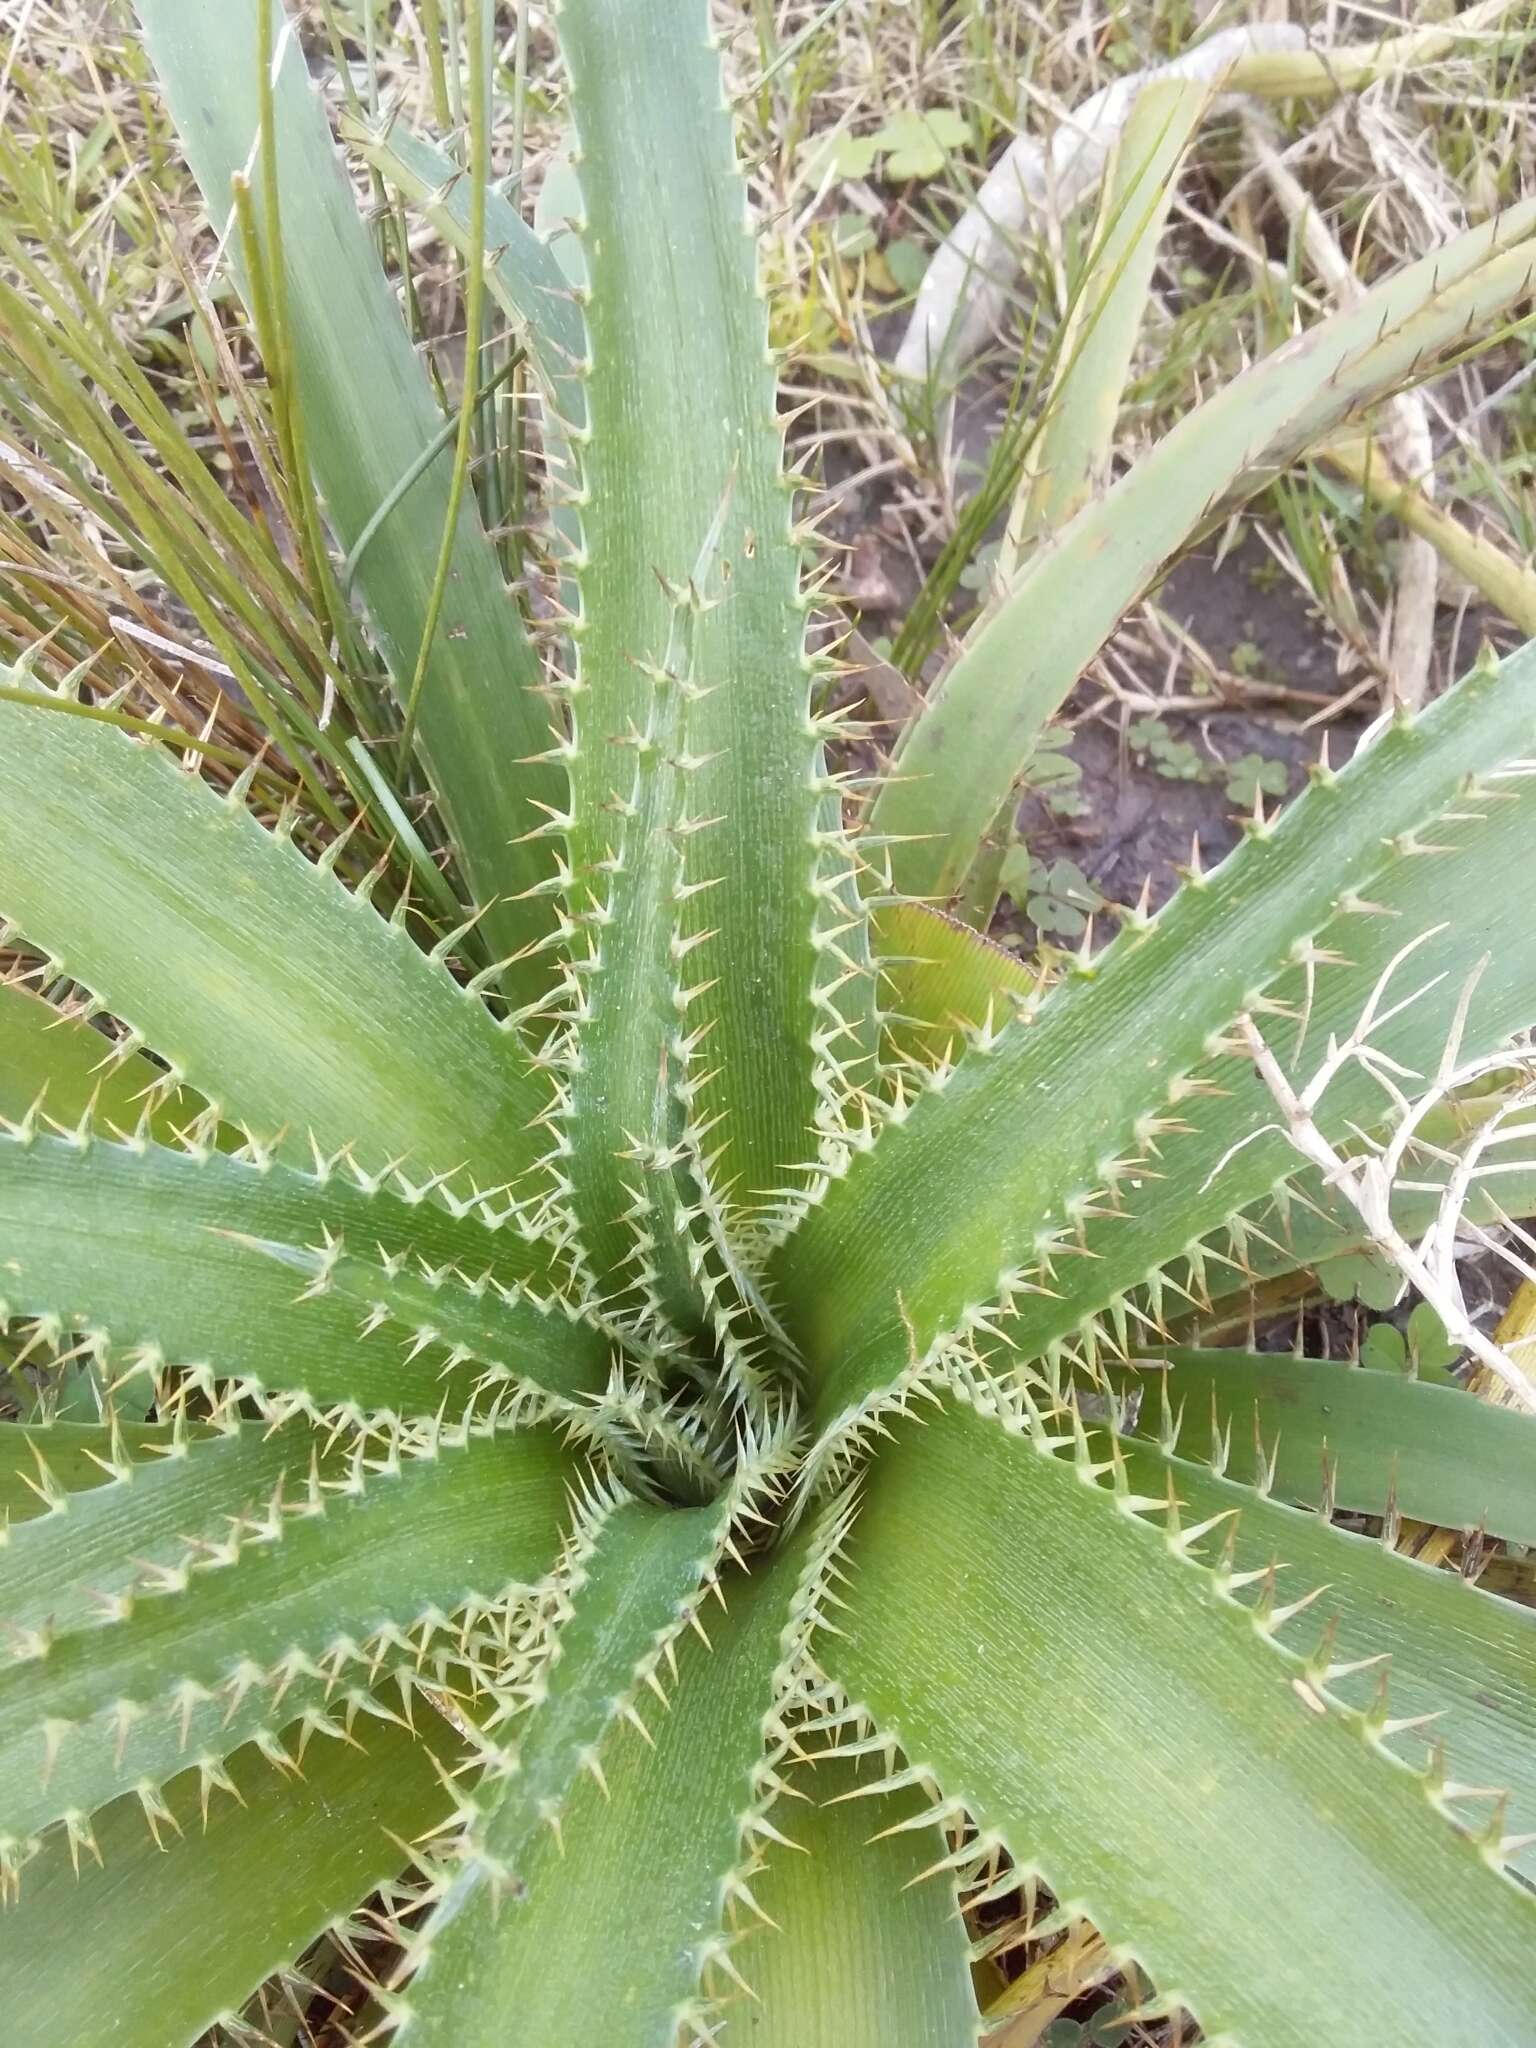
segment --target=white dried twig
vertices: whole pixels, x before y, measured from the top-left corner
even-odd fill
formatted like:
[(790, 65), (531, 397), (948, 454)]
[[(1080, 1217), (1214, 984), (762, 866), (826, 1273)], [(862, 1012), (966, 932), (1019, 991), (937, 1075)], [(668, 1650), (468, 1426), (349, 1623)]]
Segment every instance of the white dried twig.
[[(1280, 1129), (1292, 1145), (1355, 1210), (1369, 1239), (1438, 1314), (1451, 1340), (1473, 1354), (1525, 1407), (1536, 1411), (1536, 1385), (1505, 1351), (1477, 1327), (1466, 1306), (1455, 1259), (1455, 1244), (1466, 1201), (1490, 1147), (1508, 1133), (1508, 1121), (1536, 1105), (1536, 1080), (1514, 1093), (1474, 1138), (1452, 1172), (1435, 1220), (1418, 1245), (1407, 1242), (1392, 1219), (1392, 1197), (1406, 1153), (1424, 1117), (1454, 1091), (1491, 1071), (1517, 1067), (1518, 1056), (1505, 1052), (1458, 1066), (1460, 1039), (1480, 967), (1464, 991), (1431, 1089), (1410, 1104), (1397, 1082), (1410, 1076), (1370, 1043), (1371, 1033), (1407, 1005), (1381, 1008), (1387, 984), (1399, 965), (1422, 939), (1396, 956), (1384, 972), (1353, 1031), (1343, 1041), (1331, 1041), (1323, 1065), (1300, 1090), (1292, 1082), (1249, 1013), (1238, 1019), (1238, 1030), (1280, 1114)], [(1315, 1117), (1324, 1092), (1350, 1061), (1364, 1064), (1405, 1110), (1389, 1146), (1346, 1159), (1322, 1131)]]
[[(1390, 699), (1410, 709), (1421, 705), (1427, 693), (1433, 654), (1439, 559), (1432, 541), (1404, 528), (1399, 547), (1386, 666)], [(1250, 151), (1291, 224), (1300, 228), (1307, 257), (1341, 309), (1359, 304), (1365, 289), (1324, 218), (1274, 146), (1258, 113), (1249, 113), (1244, 124)], [(1404, 390), (1383, 402), (1383, 437), (1395, 469), (1428, 503), (1435, 497), (1434, 454), (1427, 403), (1421, 390)]]

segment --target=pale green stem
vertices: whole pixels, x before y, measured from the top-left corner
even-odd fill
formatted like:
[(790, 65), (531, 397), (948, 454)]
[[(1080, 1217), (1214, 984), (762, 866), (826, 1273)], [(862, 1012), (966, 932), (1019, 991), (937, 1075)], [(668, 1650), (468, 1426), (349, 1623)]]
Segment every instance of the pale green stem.
[(445, 912), (452, 924), (460, 923), (463, 909), (424, 846), (394, 793), (372, 759), (363, 740), (354, 735), (348, 742), (348, 748), (390, 824), (415, 873), (440, 911)]

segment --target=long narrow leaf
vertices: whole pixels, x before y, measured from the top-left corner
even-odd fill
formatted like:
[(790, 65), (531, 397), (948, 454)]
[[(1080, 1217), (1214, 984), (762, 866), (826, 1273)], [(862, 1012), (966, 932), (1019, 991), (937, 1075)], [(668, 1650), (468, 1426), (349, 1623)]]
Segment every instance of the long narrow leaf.
[[(1140, 1444), (1123, 1445), (1125, 1477), (1140, 1493), (1165, 1500), (1172, 1494), (1187, 1528), (1218, 1518), (1199, 1544), (1202, 1556), (1252, 1580), (1233, 1589), (1249, 1610), (1289, 1608), (1312, 1597), (1285, 1628), (1283, 1639), (1304, 1655), (1335, 1641), (1337, 1668), (1327, 1682), (1331, 1693), (1363, 1712), (1379, 1712), (1383, 1697), (1399, 1730), (1390, 1737), (1394, 1751), (1422, 1769), (1439, 1750), (1463, 1786), (1496, 1787), (1511, 1796), (1503, 1821), (1512, 1832), (1505, 1858), (1528, 1877), (1536, 1866), (1532, 1842), (1520, 1840), (1536, 1819), (1536, 1612), (1471, 1588), (1455, 1573), (1425, 1565), (1372, 1536), (1356, 1534), (1215, 1472)], [(1470, 1826), (1493, 1818), (1486, 1804), (1470, 1798), (1456, 1808)]]
[(5, 1254), (0, 1296), (7, 1313), (53, 1319), (60, 1329), (87, 1332), (117, 1374), (168, 1364), (252, 1394), (295, 1395), (311, 1406), (410, 1416), (466, 1412), (478, 1390), (529, 1383), (563, 1398), (594, 1392), (606, 1378), (615, 1348), (611, 1334), (563, 1301), (547, 1280), (544, 1251), (510, 1224), (494, 1231), (470, 1216), (361, 1186), (343, 1171), (323, 1176), (149, 1145), (0, 1135), (0, 1222)]
[[(127, 1788), (153, 1789), (192, 1760), (205, 1763), (215, 1784), (218, 1759), (252, 1737), (274, 1744), (281, 1729), (301, 1715), (308, 1731), (337, 1733), (356, 1713), (373, 1714), (372, 1689), (384, 1669), (409, 1673), (445, 1617), (473, 1602), (486, 1607), (538, 1582), (554, 1563), (570, 1471), (569, 1458), (544, 1434), (444, 1442), (436, 1455), (391, 1456), (385, 1444), (371, 1473), (364, 1446), (354, 1457), (294, 1440), (295, 1465), (253, 1505), (240, 1464), (219, 1473), (227, 1488), (225, 1525), (214, 1535), (215, 1499), (200, 1481), (202, 1458), (217, 1458), (218, 1444), (190, 1452), (183, 1468), (190, 1522), (184, 1554), (175, 1566), (148, 1563), (134, 1587), (103, 1596), (95, 1620), (50, 1634), (46, 1626), (14, 1638), (12, 1663), (0, 1675), (0, 1858), (14, 1862), (39, 1830), (60, 1819), (88, 1846), (91, 1812)], [(117, 1516), (117, 1497), (104, 1487), (71, 1497), (64, 1513), (24, 1525), (11, 1539), (67, 1572), (74, 1531)]]
[(1160, 240), (1178, 183), (1182, 159), (1210, 98), (1209, 80), (1173, 76), (1149, 82), (1138, 92), (1115, 149), (1105, 184), (1083, 286), (1071, 308), (1061, 370), (1050, 395), (1045, 425), (1030, 455), (1010, 519), (998, 573), (1005, 588), (1030, 545), (1059, 529), (1107, 480), (1116, 426), (1137, 336), (1147, 308)]
[(228, 1772), (236, 1797), (219, 1796), (202, 1817), (197, 1773), (185, 1773), (166, 1789), (157, 1841), (136, 1798), (122, 1797), (96, 1820), (98, 1862), (88, 1856), (78, 1874), (60, 1841), (23, 1874), (20, 1903), (0, 1915), (0, 1960), (9, 2048), (49, 2048), (111, 2039), (116, 2048), (190, 2048), (222, 2014), (236, 2012), (265, 1976), (296, 1961), (306, 1945), (401, 1868), (401, 1844), (436, 1824), (449, 1804), (442, 1776), (453, 1764), (455, 1744), (445, 1722), (423, 1704), (414, 1730), (375, 1724), (363, 1745), (325, 1744), (311, 1752), (303, 1775), (279, 1776), (254, 1749), (231, 1758)]
[(750, 2017), (754, 2048), (887, 2048), (902, 2040), (928, 2048), (972, 2048), (978, 2028), (964, 1925), (958, 1913), (953, 1878), (933, 1867), (948, 1862), (948, 1845), (935, 1823), (922, 1824), (924, 1798), (910, 1789), (875, 1800), (856, 1795), (879, 1777), (875, 1767), (816, 1756), (788, 1781), (799, 1798), (781, 1801), (772, 1816), (789, 1841), (769, 1846), (766, 1870), (753, 1883), (753, 1894), (770, 1924), (743, 1948), (740, 1965), (757, 2001)]
[[(1199, 1236), (1194, 1213), (1173, 1199), (1166, 1176), (1186, 1125), (1201, 1135), (1200, 1179), (1186, 1194), (1211, 1203), (1215, 1222), (1273, 1189), (1291, 1155), (1281, 1135), (1222, 1160), (1276, 1116), (1240, 1045), (1223, 1038), (1240, 1011), (1279, 1001), (1286, 1057), (1306, 1067), (1293, 1016), (1308, 1016), (1315, 1046), (1353, 1026), (1383, 968), (1402, 944), (1434, 934), (1408, 971), (1425, 994), (1393, 1023), (1408, 1064), (1437, 1055), (1486, 940), (1469, 919), (1443, 926), (1447, 868), (1474, 905), (1534, 828), (1536, 794), (1523, 768), (1472, 809), (1464, 784), (1520, 760), (1528, 742), (1536, 652), (1475, 674), (1417, 721), (1400, 721), (1338, 775), (1325, 775), (1272, 826), (1260, 826), (1218, 871), (1190, 881), (1154, 920), (1134, 920), (1105, 955), (1011, 1022), (995, 1021), (949, 1070), (940, 1070), (823, 1194), (782, 1249), (778, 1269), (792, 1306), (791, 1331), (821, 1381), (820, 1412), (828, 1419), (951, 1336), (988, 1325), (1001, 1302), (1039, 1326), (1073, 1327), (1060, 1306), (1097, 1282), (1071, 1254), (1082, 1228), (1113, 1205), (1109, 1295), (1128, 1292), (1166, 1259), (1135, 1266), (1131, 1225)], [(1512, 952), (1490, 964), (1478, 985), (1467, 1028), (1482, 1045), (1529, 1021), (1532, 1001), (1518, 928)], [(1324, 1108), (1342, 1127), (1380, 1092), (1357, 1072)]]
[(638, 1704), (648, 1739), (621, 1719), (561, 1803), (558, 1834), (547, 1828), (526, 1848), (515, 1893), (502, 1898), (493, 1936), (482, 1917), (478, 1944), (455, 1944), (456, 1973), (438, 1972), (431, 1927), (416, 1954), (421, 1971), (406, 1993), (402, 2037), (413, 2048), (483, 2039), (489, 2016), (515, 2014), (522, 2037), (545, 2048), (586, 2048), (591, 2012), (575, 1986), (604, 1988), (604, 2037), (610, 2048), (670, 2048), (685, 2020), (703, 2020), (723, 1984), (704, 1986), (706, 1972), (728, 1952), (721, 1920), (750, 1852), (749, 1825), (762, 1806), (763, 1751), (801, 1559), (793, 1548), (751, 1579), (733, 1575), (722, 1584), (727, 1609), (699, 1617), (701, 1634), (682, 1637), (667, 1706)]
[[(568, 433), (585, 425), (583, 367), (587, 340), (582, 312), (553, 252), (498, 189), (486, 192), (487, 285), (525, 343), (560, 426)], [(469, 258), (469, 174), (439, 151), (405, 130), (398, 120), (376, 129), (353, 118), (343, 122), (343, 131), (386, 182), (419, 207), (448, 243)], [(574, 475), (560, 479), (567, 490), (577, 487)]]
[[(1036, 1424), (1017, 1433), (960, 1410), (900, 1437), (875, 1462), (848, 1555), (849, 1605), (822, 1652), (832, 1672), (975, 1819), (1119, 1947), (1133, 1952), (1162, 1992), (1188, 2006), (1208, 2035), (1296, 2048), (1339, 2037), (1386, 2038), (1407, 2048), (1438, 2048), (1447, 2039), (1520, 2040), (1536, 1988), (1536, 1906), (1436, 1809), (1434, 1784), (1382, 1753), (1374, 1722), (1328, 1701), (1326, 1672), (1268, 1640), (1219, 1573), (1189, 1557), (1174, 1520), (1094, 1474), (1091, 1450)], [(1103, 1644), (1130, 1623), (1136, 1633), (1135, 1683), (1115, 1684)]]
[(549, 1838), (562, 1842), (569, 1808), (587, 1803), (579, 1781), (593, 1775), (593, 1760), (621, 1753), (636, 1768), (619, 1721), (653, 1708), (662, 1654), (706, 1601), (706, 1580), (716, 1574), (729, 1506), (672, 1512), (629, 1502), (606, 1508), (578, 1538), (568, 1616), (557, 1635), (552, 1666), (536, 1704), (503, 1732), (480, 1785), (465, 1796), (468, 1821), (457, 1868), (416, 1943), (424, 1964), (412, 1981), (412, 2032), (423, 2041), (492, 2038), (506, 2009), (508, 1969), (527, 1969), (530, 1958), (501, 1954), (524, 1943), (521, 1913), (507, 1910), (506, 1896), (523, 1897), (530, 1870), (547, 1866)]
[[(817, 1119), (827, 1120), (837, 1066), (869, 1051), (870, 984), (858, 971), (862, 920), (810, 709), (810, 678), (766, 327), (717, 56), (703, 0), (571, 0), (561, 14), (581, 196), (589, 345), (580, 600), (569, 855), (589, 959), (577, 961), (581, 1050), (571, 1076), (572, 1171), (585, 1230), (611, 1257), (619, 1215), (634, 1206), (634, 1163), (614, 1162), (614, 1130), (626, 1136), (640, 1164), (708, 1127), (717, 1185), (738, 1205), (753, 1205), (807, 1154)], [(594, 1134), (589, 1109), (602, 1102), (605, 1135)]]
[(945, 899), (958, 887), (1045, 726), (1119, 619), (1190, 536), (1225, 503), (1253, 495), (1303, 447), (1500, 319), (1529, 292), (1536, 251), (1530, 240), (1536, 202), (1526, 202), (1406, 268), (1235, 379), (1184, 419), (1103, 498), (1088, 506), (1028, 565), (1002, 603), (982, 620), (903, 738), (890, 780), (873, 807), (872, 828), (882, 834), (917, 835), (893, 849), (892, 873), (905, 894)]
[[(359, 1163), (374, 1168), (395, 1157), (424, 1177), (462, 1167), (481, 1187), (499, 1187), (522, 1173), (543, 1147), (531, 1125), (548, 1100), (516, 1037), (420, 952), (409, 935), (307, 861), (284, 835), (263, 830), (236, 795), (224, 798), (174, 765), (163, 751), (58, 708), (0, 702), (0, 909), (68, 975), (86, 986), (226, 1117), (265, 1139), (284, 1139), (296, 1158), (353, 1147)], [(430, 1045), (430, 1061), (409, 1056), (411, 1044)]]
[(1169, 1353), (1166, 1374), (1150, 1368), (1140, 1412), (1140, 1431), (1169, 1438), (1169, 1448), (1202, 1462), (1224, 1457), (1224, 1471), (1238, 1481), (1262, 1478), (1284, 1500), (1383, 1514), (1391, 1506), (1415, 1518), (1454, 1528), (1479, 1529), (1524, 1545), (1536, 1544), (1536, 1417), (1499, 1407), (1459, 1390), (1326, 1361), (1234, 1351), (1181, 1349)]
[[(292, 24), (284, 22), (273, 84), (276, 161), (293, 373), (308, 451), (336, 536), (347, 551), (431, 443), (442, 423), (334, 147)], [(543, 842), (524, 838), (540, 820), (534, 802), (559, 806), (563, 782), (553, 766), (528, 764), (548, 747), (549, 711), (539, 694), (540, 667), (472, 503), (461, 508), (443, 614), (432, 642), (420, 703), (420, 733), (439, 801), (495, 950), (509, 955), (549, 930), (547, 902), (522, 894), (546, 880), (551, 868)], [(217, 234), (229, 231), (232, 176), (250, 171), (256, 217), (264, 221), (257, 149), (260, 127), (258, 0), (228, 0), (212, 11), (197, 0), (135, 0), (145, 37)], [(450, 501), (451, 455), (444, 449), (395, 505), (359, 562), (358, 581), (400, 690), (412, 680), (427, 619), (429, 590)], [(534, 962), (510, 971), (509, 988), (534, 996), (546, 979)], [(237, 236), (229, 236), (228, 254), (243, 291), (250, 295)]]

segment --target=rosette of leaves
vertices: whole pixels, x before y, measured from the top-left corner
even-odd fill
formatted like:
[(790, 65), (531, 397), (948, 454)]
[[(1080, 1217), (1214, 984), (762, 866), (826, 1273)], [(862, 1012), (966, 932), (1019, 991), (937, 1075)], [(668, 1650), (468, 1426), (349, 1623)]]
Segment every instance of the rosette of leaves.
[[(1469, 1058), (1536, 1022), (1536, 937), (1513, 876), (1536, 863), (1536, 656), (1487, 665), (1312, 788), (1053, 985), (920, 903), (967, 870), (1011, 765), (924, 832), (849, 830), (822, 694), (731, 118), (702, 0), (563, 0), (575, 204), (546, 240), (487, 181), (483, 9), (472, 6), (469, 172), (401, 133), (369, 129), (363, 154), (471, 254), (470, 282), (515, 317), (540, 393), (565, 609), (535, 645), (435, 408), (295, 43), (257, 0), (138, 0), (146, 44), (256, 327), (274, 343), (279, 461), (301, 461), (395, 697), (374, 765), (463, 916), (430, 929), (389, 868), (349, 880), (347, 842), (294, 802), (36, 655), (0, 697), (0, 894), (17, 974), (0, 993), (0, 1283), (22, 1412), (3, 1425), (5, 1666), (0, 1675), (0, 2012), (11, 2044), (262, 2038), (329, 1989), (356, 2036), (425, 2043), (958, 2045), (976, 2038), (975, 1954), (1017, 1945), (1044, 1890), (1153, 1987), (1141, 2017), (1186, 2007), (1212, 2040), (1279, 2048), (1349, 2037), (1417, 2045), (1528, 2040), (1536, 1973), (1528, 1847), (1536, 1798), (1533, 1616), (1330, 1518), (1410, 1514), (1530, 1544), (1533, 1421), (1450, 1385), (1239, 1353), (1164, 1350), (1250, 1286), (1350, 1252), (1351, 1223), (1297, 1165), (1233, 1026), (1260, 1016), (1293, 1069), (1355, 1018), (1405, 938), (1423, 939), (1378, 1045), (1402, 1070), (1431, 1066), (1453, 1025)], [(1015, 755), (1055, 707), (1042, 681), (1253, 464), (1495, 323), (1525, 290), (1525, 212), (1475, 232), (1254, 371), (1268, 400), (1180, 424), (1179, 495), (1122, 484), (1069, 519), (1028, 574), (1070, 577), (1074, 639), (1037, 605), (989, 612), (903, 751), (931, 807), (1000, 733)], [(1325, 1104), (1338, 1135), (1379, 1127), (1392, 1108), (1362, 1067)], [(955, 708), (984, 697), (991, 725), (956, 740)]]

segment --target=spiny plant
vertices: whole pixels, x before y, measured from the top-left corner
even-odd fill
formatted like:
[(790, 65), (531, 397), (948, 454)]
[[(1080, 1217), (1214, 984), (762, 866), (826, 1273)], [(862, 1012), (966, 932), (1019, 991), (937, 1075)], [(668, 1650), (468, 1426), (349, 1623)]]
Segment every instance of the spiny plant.
[[(392, 257), (401, 193), (468, 255), (466, 390), (446, 430), (293, 38), (269, 0), (136, 0), (141, 30), (265, 359), (270, 402), (239, 385), (272, 500), (185, 519), (196, 482), (152, 381), (30, 257), (4, 288), (5, 401), (32, 459), (16, 529), (40, 533), (63, 491), (222, 648), (270, 742), (244, 766), (91, 660), (90, 619), (23, 557), (5, 630), (35, 640), (0, 689), (0, 846), (12, 976), (0, 989), (0, 1272), (19, 1413), (2, 1425), (7, 1662), (0, 1676), (0, 2007), (10, 2044), (296, 2039), (326, 1990), (325, 2039), (929, 2048), (976, 2039), (986, 1961), (1083, 1917), (1147, 1983), (1140, 2024), (1183, 2010), (1228, 2044), (1526, 2042), (1536, 1990), (1529, 1814), (1536, 1806), (1536, 1619), (1395, 1547), (1402, 1514), (1530, 1545), (1533, 1420), (1451, 1388), (1313, 1362), (1182, 1347), (1360, 1237), (1336, 1192), (1297, 1160), (1249, 1054), (1255, 1022), (1291, 1074), (1354, 1023), (1409, 940), (1365, 1060), (1341, 1071), (1318, 1116), (1348, 1146), (1391, 1127), (1389, 1078), (1501, 1048), (1536, 1018), (1536, 936), (1516, 877), (1536, 867), (1536, 656), (1486, 663), (1423, 714), (1396, 717), (1152, 913), (1133, 907), (1110, 946), (1034, 972), (940, 914), (1074, 676), (1170, 554), (1305, 444), (1495, 326), (1528, 291), (1536, 206), (1477, 228), (1256, 365), (1117, 483), (1052, 512), (929, 698), (863, 816), (836, 758), (835, 657), (814, 641), (729, 106), (703, 0), (563, 0), (570, 191), (540, 234), (489, 176), (488, 11), (470, 0), (467, 166), (352, 107)], [(538, 627), (518, 601), (472, 465), (492, 297), (540, 394), (554, 556)], [(242, 560), (314, 628), (282, 656), (283, 619), (240, 611)], [(1417, 1229), (1456, 1157), (1439, 1146), (1403, 1200)], [(68, 429), (101, 397), (112, 421), (71, 464)], [(353, 764), (370, 817), (341, 833)]]

